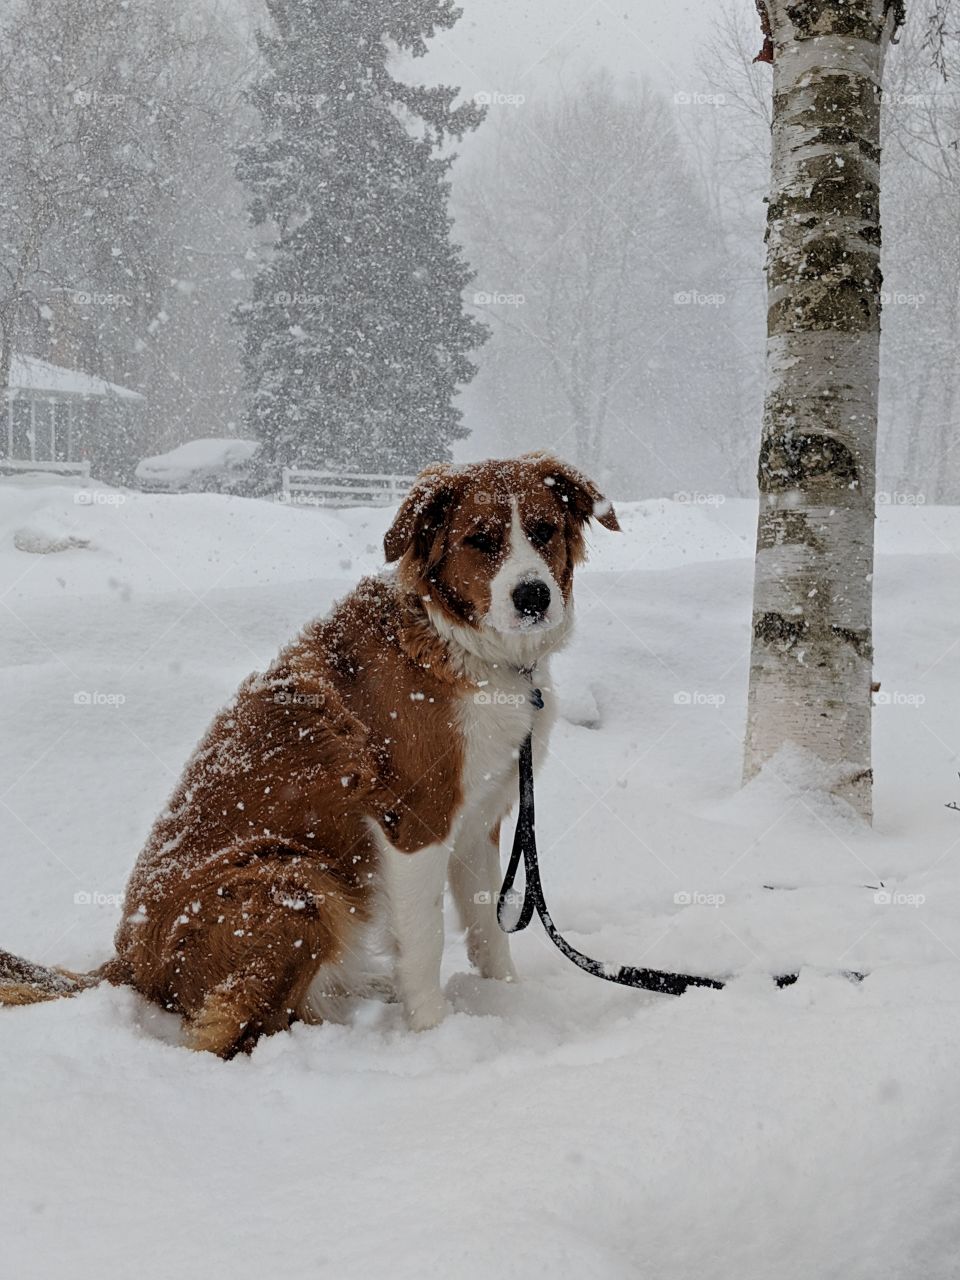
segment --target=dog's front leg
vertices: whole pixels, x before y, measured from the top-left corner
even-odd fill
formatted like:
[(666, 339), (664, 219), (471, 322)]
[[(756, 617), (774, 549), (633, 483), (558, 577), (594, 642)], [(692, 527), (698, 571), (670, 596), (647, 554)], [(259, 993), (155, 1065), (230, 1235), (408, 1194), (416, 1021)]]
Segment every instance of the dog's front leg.
[(434, 844), (412, 853), (400, 852), (387, 843), (383, 853), (383, 877), (396, 953), (396, 986), (411, 1029), (418, 1031), (435, 1027), (444, 1017), (449, 1008), (440, 988), (440, 973), (444, 938), (443, 925), (443, 896), (450, 850), (446, 845)]
[(468, 958), (484, 978), (516, 981), (517, 975), (511, 958), (508, 936), (500, 928), (497, 919), (497, 905), (501, 875), (499, 851), (499, 821), (491, 827), (487, 824), (469, 824), (458, 837), (450, 863), (449, 872), (451, 889), (466, 936)]

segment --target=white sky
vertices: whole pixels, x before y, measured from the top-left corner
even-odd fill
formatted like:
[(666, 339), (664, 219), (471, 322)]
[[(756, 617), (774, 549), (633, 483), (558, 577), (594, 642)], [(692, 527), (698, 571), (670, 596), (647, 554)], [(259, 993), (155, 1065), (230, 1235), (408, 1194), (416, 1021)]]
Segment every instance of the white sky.
[(439, 80), (459, 84), (468, 96), (481, 90), (525, 95), (528, 99), (562, 81), (575, 79), (582, 70), (606, 67), (618, 77), (638, 73), (671, 96), (696, 84), (695, 58), (710, 29), (710, 17), (720, 0), (573, 0), (462, 0), (463, 16), (452, 31), (435, 38), (428, 58), (419, 62), (417, 78), (431, 83)]
[[(575, 82), (582, 73), (606, 68), (617, 78), (636, 74), (669, 96), (701, 87), (695, 62), (711, 32), (711, 23), (722, 2), (738, 5), (757, 27), (757, 50), (761, 42), (754, 0), (458, 0), (463, 13), (454, 28), (435, 37), (426, 58), (417, 60), (406, 74), (409, 80), (429, 84), (443, 82), (459, 86), (466, 97), (482, 91), (524, 96), (528, 102), (560, 85)], [(244, 29), (267, 23), (261, 0), (227, 0), (228, 11)]]

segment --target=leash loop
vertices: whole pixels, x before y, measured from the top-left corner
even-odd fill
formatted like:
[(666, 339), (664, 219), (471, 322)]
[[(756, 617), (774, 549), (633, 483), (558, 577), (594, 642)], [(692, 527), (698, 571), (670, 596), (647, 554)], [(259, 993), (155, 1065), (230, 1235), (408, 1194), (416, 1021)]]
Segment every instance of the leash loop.
[[(524, 740), (519, 753), (519, 812), (512, 850), (497, 902), (497, 920), (504, 932), (515, 933), (527, 928), (536, 911), (550, 940), (573, 963), (586, 972), (616, 984), (679, 996), (691, 985), (722, 990), (725, 983), (717, 979), (630, 966), (606, 964), (587, 956), (572, 946), (556, 929), (545, 901), (539, 870), (536, 840), (532, 753), (532, 733)], [(518, 896), (514, 886), (521, 858), (524, 864), (525, 882), (520, 911), (514, 922), (508, 922), (506, 909)]]
[[(726, 986), (726, 980), (639, 967), (602, 963), (577, 950), (556, 929), (545, 900), (539, 869), (535, 829), (534, 788), (531, 733), (524, 739), (519, 752), (519, 811), (512, 849), (497, 902), (497, 919), (501, 929), (508, 934), (521, 931), (528, 926), (536, 909), (547, 936), (563, 955), (585, 972), (617, 984), (664, 994), (680, 996), (690, 987), (701, 987), (719, 990)], [(519, 895), (514, 887), (521, 859), (524, 864), (525, 883), (519, 913), (512, 922), (508, 921), (506, 907), (515, 904)], [(798, 981), (799, 973), (773, 975), (773, 981), (778, 988), (790, 986)], [(531, 703), (541, 709), (544, 705), (540, 689), (531, 688)], [(854, 971), (841, 971), (850, 981), (859, 982), (867, 975)], [(532, 680), (532, 668), (519, 668), (520, 673)]]

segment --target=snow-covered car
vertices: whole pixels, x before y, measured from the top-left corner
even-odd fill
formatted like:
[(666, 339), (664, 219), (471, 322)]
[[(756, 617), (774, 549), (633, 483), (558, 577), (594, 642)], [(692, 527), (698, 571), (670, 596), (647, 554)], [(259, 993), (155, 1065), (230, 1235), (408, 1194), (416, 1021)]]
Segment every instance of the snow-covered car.
[(202, 438), (187, 442), (167, 453), (143, 459), (136, 467), (135, 476), (140, 487), (147, 492), (162, 493), (208, 492), (245, 493), (251, 488), (251, 463), (259, 447), (258, 442), (240, 438)]

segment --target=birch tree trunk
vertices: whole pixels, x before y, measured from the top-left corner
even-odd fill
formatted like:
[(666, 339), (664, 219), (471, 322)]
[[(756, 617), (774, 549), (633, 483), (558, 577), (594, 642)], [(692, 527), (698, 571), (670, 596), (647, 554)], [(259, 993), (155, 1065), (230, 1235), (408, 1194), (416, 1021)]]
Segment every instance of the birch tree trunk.
[(765, 0), (773, 65), (772, 171), (767, 230), (768, 376), (759, 464), (760, 497), (753, 608), (753, 630), (744, 775), (747, 780), (787, 742), (807, 749), (831, 768), (831, 789), (871, 819), (872, 584), (881, 283), (879, 197), (881, 75), (887, 45), (902, 17), (900, 5), (887, 0)]

